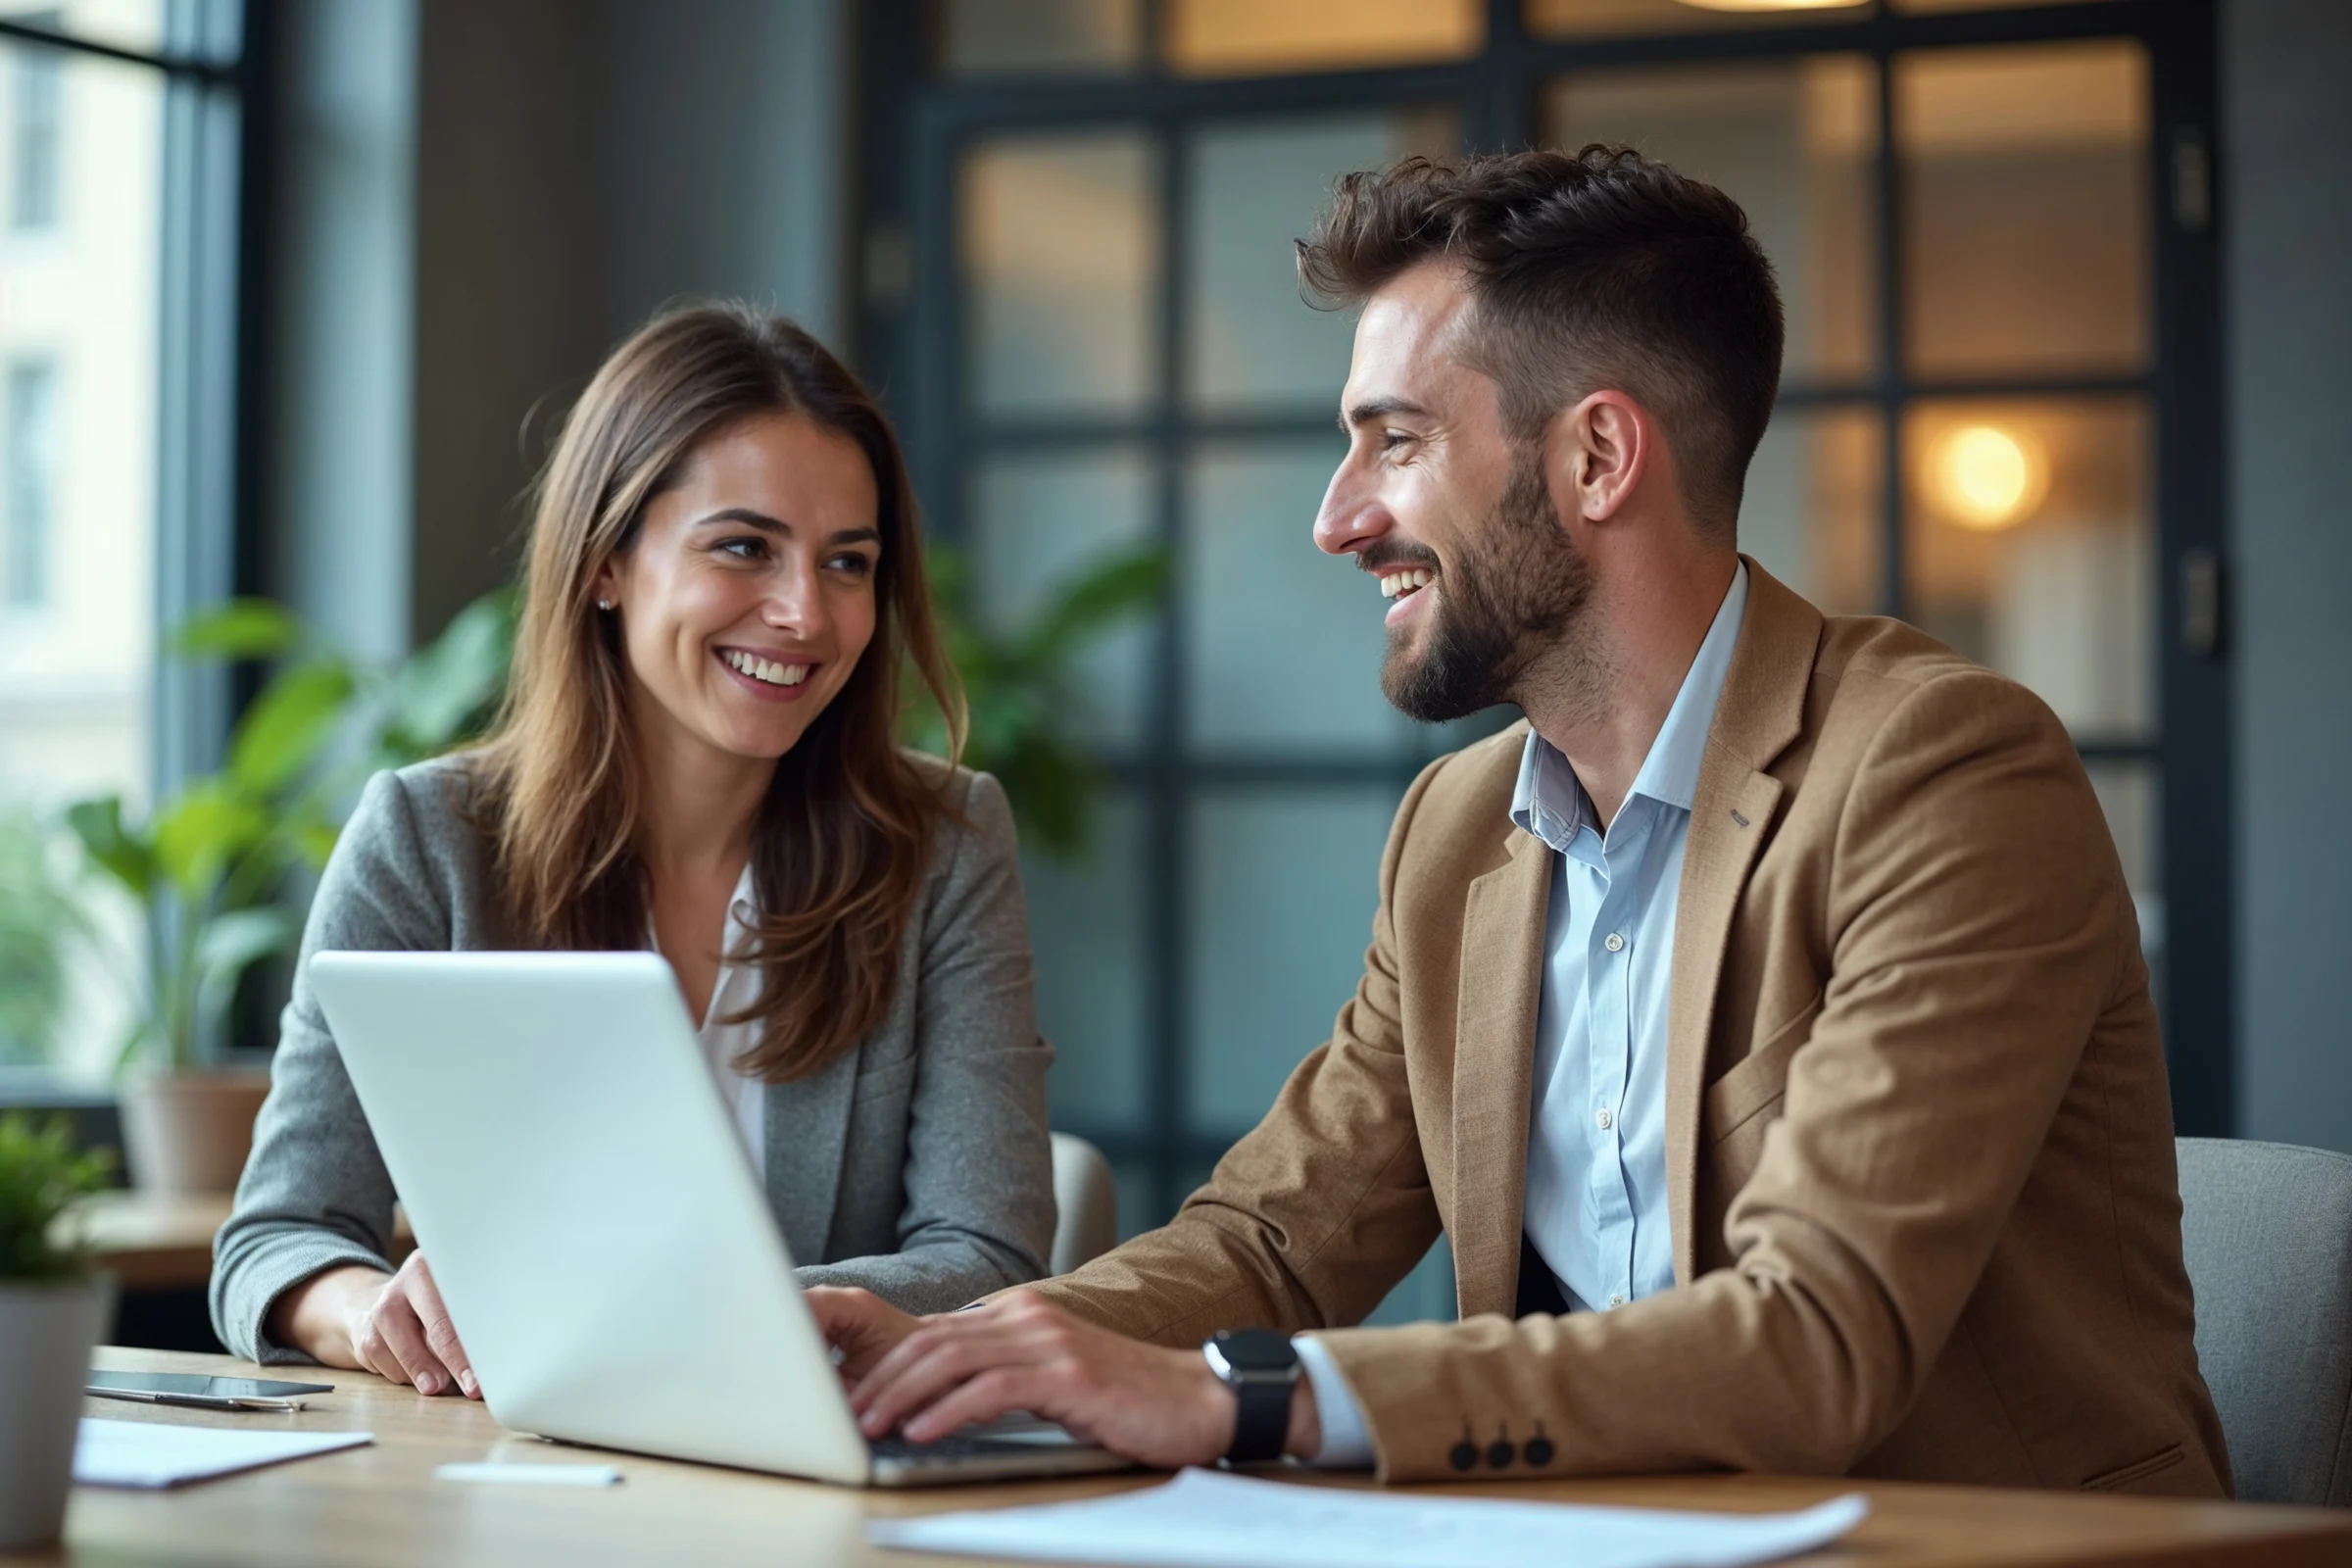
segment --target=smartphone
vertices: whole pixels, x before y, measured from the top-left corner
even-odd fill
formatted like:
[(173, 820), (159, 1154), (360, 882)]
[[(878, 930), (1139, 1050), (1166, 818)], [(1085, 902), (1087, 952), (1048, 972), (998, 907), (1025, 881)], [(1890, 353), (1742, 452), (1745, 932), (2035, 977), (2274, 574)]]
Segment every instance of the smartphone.
[(89, 1395), (136, 1401), (219, 1409), (291, 1410), (303, 1408), (303, 1396), (331, 1393), (332, 1385), (177, 1373), (91, 1371), (84, 1389)]

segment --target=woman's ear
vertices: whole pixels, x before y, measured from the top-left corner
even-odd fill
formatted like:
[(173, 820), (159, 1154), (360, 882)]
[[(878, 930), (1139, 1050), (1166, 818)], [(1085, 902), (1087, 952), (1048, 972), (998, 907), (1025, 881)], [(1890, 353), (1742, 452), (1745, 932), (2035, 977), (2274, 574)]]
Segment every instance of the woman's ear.
[(611, 611), (616, 608), (620, 596), (621, 586), (615, 560), (609, 559), (598, 570), (592, 582), (592, 600), (600, 611)]

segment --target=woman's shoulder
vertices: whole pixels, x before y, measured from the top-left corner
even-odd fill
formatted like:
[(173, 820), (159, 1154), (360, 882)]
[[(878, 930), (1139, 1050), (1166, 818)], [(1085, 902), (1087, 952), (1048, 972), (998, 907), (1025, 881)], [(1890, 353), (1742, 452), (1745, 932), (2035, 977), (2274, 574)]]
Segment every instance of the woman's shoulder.
[(486, 844), (480, 809), (480, 771), (475, 754), (463, 752), (377, 772), (370, 778), (341, 834), (338, 852), (368, 861), (395, 863), (447, 876), (475, 870)]
[(992, 774), (904, 747), (900, 755), (942, 805), (935, 830), (934, 872), (943, 872), (975, 856), (1011, 858), (1018, 850), (1010, 805), (1000, 782)]

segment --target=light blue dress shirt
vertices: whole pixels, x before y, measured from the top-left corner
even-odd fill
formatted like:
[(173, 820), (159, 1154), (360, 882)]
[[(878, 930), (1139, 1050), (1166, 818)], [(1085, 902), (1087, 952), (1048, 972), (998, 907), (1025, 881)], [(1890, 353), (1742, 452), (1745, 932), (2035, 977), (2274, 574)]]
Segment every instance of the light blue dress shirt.
[[(1524, 1214), (1527, 1235), (1577, 1309), (1606, 1309), (1663, 1291), (1675, 1282), (1664, 1165), (1664, 1077), (1672, 952), (1686, 839), (1707, 740), (1743, 615), (1748, 574), (1741, 564), (1623, 803), (1604, 832), (1565, 757), (1531, 729), (1510, 812), (1512, 824), (1543, 839), (1555, 853), (1534, 1062)], [(1373, 1457), (1361, 1411), (1332, 1359), (1310, 1336), (1295, 1340), (1316, 1396), (1324, 1436), (1318, 1465), (1353, 1469)]]

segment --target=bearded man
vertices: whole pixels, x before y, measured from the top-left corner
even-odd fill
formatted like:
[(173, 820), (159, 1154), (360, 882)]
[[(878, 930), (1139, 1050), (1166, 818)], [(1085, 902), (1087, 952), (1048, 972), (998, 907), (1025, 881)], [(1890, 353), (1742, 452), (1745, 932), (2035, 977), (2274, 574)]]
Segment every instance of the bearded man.
[[(1342, 416), (1350, 444), (1314, 523), (1317, 544), (1374, 576), (1390, 602), (1384, 689), (1406, 713), (1437, 722), (1510, 701), (1527, 722), (1431, 764), (1405, 796), (1379, 869), (1381, 901), (1360, 987), (1266, 1115), (1170, 1222), (1063, 1278), (941, 1318), (911, 1319), (859, 1293), (812, 1292), (867, 1432), (928, 1441), (1011, 1408), (1036, 1411), (1151, 1464), (1298, 1458), (1400, 1480), (1716, 1468), (2225, 1495), (2229, 1458), (2194, 1354), (2164, 1060), (2132, 902), (2098, 804), (2061, 723), (2033, 695), (1891, 619), (1825, 616), (1736, 550), (1740, 486), (1777, 396), (1784, 324), (1770, 267), (1729, 197), (1627, 151), (1405, 162), (1348, 179), (1299, 258), (1309, 287), (1361, 310)], [(1452, 1240), (1460, 1321), (1354, 1329), (1443, 1231)]]

